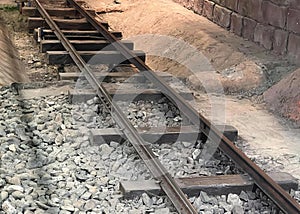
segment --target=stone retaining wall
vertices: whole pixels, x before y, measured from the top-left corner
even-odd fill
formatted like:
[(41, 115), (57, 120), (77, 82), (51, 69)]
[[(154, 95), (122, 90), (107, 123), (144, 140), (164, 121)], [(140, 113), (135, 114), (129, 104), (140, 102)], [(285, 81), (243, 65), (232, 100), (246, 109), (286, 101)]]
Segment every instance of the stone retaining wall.
[(241, 36), (249, 40), (256, 42), (268, 50), (271, 50), (278, 54), (284, 55), (287, 54), (292, 61), (300, 65), (300, 0), (173, 0), (178, 3), (179, 3), (185, 7), (192, 10), (196, 13), (205, 17), (237, 35)]

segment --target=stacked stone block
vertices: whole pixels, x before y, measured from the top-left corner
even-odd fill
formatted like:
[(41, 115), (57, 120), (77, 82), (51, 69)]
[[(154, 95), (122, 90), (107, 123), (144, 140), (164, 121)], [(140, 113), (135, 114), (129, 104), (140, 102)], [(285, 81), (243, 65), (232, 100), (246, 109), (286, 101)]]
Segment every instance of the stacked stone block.
[(300, 0), (173, 0), (198, 14), (205, 16), (205, 17), (237, 35), (249, 40), (256, 42), (268, 50), (273, 51), (278, 54), (285, 55), (287, 54), (291, 60), (300, 65)]

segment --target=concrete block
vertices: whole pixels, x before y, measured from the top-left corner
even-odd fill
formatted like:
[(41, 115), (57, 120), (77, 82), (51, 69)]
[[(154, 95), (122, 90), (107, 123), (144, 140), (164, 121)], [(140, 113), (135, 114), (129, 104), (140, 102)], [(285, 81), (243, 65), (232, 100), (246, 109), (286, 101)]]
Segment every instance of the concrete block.
[[(300, 5), (299, 0), (282, 0), (283, 1), (285, 2), (288, 1), (288, 3), (290, 7), (290, 8), (295, 9), (296, 9), (300, 10)], [(281, 1), (281, 0), (277, 0), (280, 1)]]
[(213, 21), (220, 25), (221, 26), (225, 28), (229, 28), (230, 27), (231, 15), (232, 11), (229, 10), (225, 8), (218, 5), (215, 5), (213, 16)]
[(231, 20), (230, 31), (239, 36), (243, 35), (242, 34), (243, 22), (243, 17), (239, 15), (238, 14), (233, 12), (231, 15)]
[(287, 49), (288, 33), (289, 32), (280, 29), (276, 29), (274, 33), (274, 38), (273, 49), (276, 53), (281, 54), (285, 54)]
[(225, 0), (225, 6), (230, 9), (234, 11), (237, 11), (238, 9), (238, 2), (240, 1), (236, 0)]
[(297, 0), (268, 0), (271, 2), (279, 6), (289, 6), (292, 1), (299, 1)]
[(296, 63), (299, 63), (300, 59), (300, 36), (296, 35), (297, 34), (290, 33), (289, 37), (288, 46), (288, 55), (291, 60)]
[(209, 19), (212, 20), (213, 18), (213, 12), (215, 4), (214, 2), (206, 0), (204, 0), (203, 11), (203, 15)]
[[(231, 193), (240, 194), (241, 191), (252, 191), (255, 186), (253, 179), (246, 175), (219, 175), (217, 176), (208, 176), (176, 178), (175, 179), (182, 191), (190, 197), (199, 196), (199, 192), (203, 191), (211, 194), (212, 195), (225, 195)], [(158, 195), (162, 195), (163, 192), (158, 182), (153, 180), (146, 180), (142, 181), (122, 181), (120, 184), (120, 190), (126, 199), (131, 199), (140, 195), (145, 192), (149, 194)], [(282, 173), (268, 173), (269, 176), (284, 189), (288, 191), (292, 189), (298, 189), (298, 182), (296, 178), (291, 175), (287, 173)]]
[(277, 27), (284, 28), (286, 23), (287, 13), (287, 7), (283, 6), (279, 6), (267, 1), (264, 1), (262, 4), (262, 10), (263, 18), (265, 22), (266, 23)]
[(219, 5), (224, 6), (225, 6), (225, 0), (211, 0), (214, 2)]
[(255, 20), (248, 18), (244, 17), (243, 20), (243, 24), (242, 35), (243, 37), (252, 41), (253, 41), (254, 37), (254, 31), (256, 27), (257, 23)]
[(288, 11), (287, 18), (287, 28), (290, 32), (291, 31), (295, 33), (299, 33), (300, 35), (300, 10), (293, 9), (289, 9)]
[(193, 10), (194, 12), (201, 15), (203, 10), (203, 8), (204, 0), (196, 0), (194, 1)]
[(248, 17), (253, 19), (259, 22), (263, 22), (262, 9), (262, 1), (264, 0), (239, 0), (238, 9), (238, 11), (240, 15)]
[(254, 37), (254, 41), (257, 42), (265, 48), (269, 50), (271, 50), (273, 46), (274, 29), (275, 29), (274, 27), (260, 24), (257, 24), (256, 29), (255, 27)]

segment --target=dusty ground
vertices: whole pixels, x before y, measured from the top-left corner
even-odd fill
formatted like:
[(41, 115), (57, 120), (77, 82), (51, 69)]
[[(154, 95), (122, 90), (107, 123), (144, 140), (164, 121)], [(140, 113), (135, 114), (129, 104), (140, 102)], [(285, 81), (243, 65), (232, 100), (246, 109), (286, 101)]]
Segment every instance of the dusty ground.
[[(0, 86), (7, 85), (13, 82), (25, 82), (29, 80), (25, 72), (24, 71), (24, 65), (20, 59), (19, 54), (13, 43), (11, 39), (11, 35), (9, 31), (6, 27), (6, 24), (4, 20), (0, 18), (0, 56), (1, 60), (0, 65)], [(8, 0), (5, 0), (0, 2), (0, 14), (2, 9), (2, 11), (10, 11), (13, 6), (12, 2)]]
[[(299, 169), (300, 164), (299, 130), (285, 120), (270, 114), (264, 104), (257, 104), (263, 102), (263, 92), (268, 88), (298, 68), (290, 64), (286, 59), (270, 54), (252, 42), (246, 41), (232, 34), (212, 23), (205, 18), (199, 16), (175, 3), (170, 0), (155, 0), (151, 1), (141, 0), (122, 0), (120, 5), (111, 0), (96, 1), (86, 0), (87, 3), (98, 11), (101, 18), (108, 21), (112, 29), (122, 31), (125, 38), (133, 39), (136, 43), (136, 48), (143, 50), (147, 53), (157, 54), (156, 49), (160, 50), (158, 55), (164, 52), (171, 53), (181, 60), (177, 60), (184, 64), (194, 57), (193, 51), (187, 55), (185, 51), (167, 42), (164, 46), (162, 41), (152, 42), (159, 37), (141, 37), (142, 34), (154, 34), (171, 36), (184, 40), (203, 54), (201, 63), (194, 67), (196, 72), (192, 75), (184, 66), (162, 57), (147, 57), (147, 63), (155, 70), (160, 70), (187, 77), (188, 81), (193, 85), (197, 95), (195, 105), (196, 109), (207, 116), (216, 123), (226, 123), (231, 124), (238, 128), (240, 136), (248, 142), (248, 154), (253, 157), (257, 155), (268, 158), (281, 165), (277, 170), (289, 172), (300, 179)], [(239, 96), (235, 97), (218, 95), (213, 93), (209, 96), (198, 90), (203, 88), (203, 82), (212, 87), (218, 86), (220, 80), (226, 93), (238, 92)], [(207, 78), (212, 72), (216, 80), (212, 82)], [(244, 97), (250, 97), (250, 100), (240, 98)], [(285, 90), (285, 85), (280, 87)], [(214, 98), (217, 103), (212, 103)], [(148, 43), (147, 38), (152, 40)], [(158, 45), (153, 47), (153, 43)]]
[(1, 0), (0, 5), (14, 5), (15, 1), (13, 0)]
[[(227, 94), (239, 94), (245, 97), (253, 97), (258, 102), (262, 102), (265, 97), (269, 107), (281, 116), (284, 116), (300, 124), (298, 101), (294, 98), (300, 95), (300, 89), (294, 84), (292, 89), (285, 93), (285, 84), (280, 84), (275, 89), (282, 91), (281, 96), (285, 95), (292, 97), (293, 103), (283, 102), (282, 105), (278, 105), (283, 99), (276, 96), (272, 98), (270, 92), (264, 97), (260, 96), (269, 88), (290, 73), (297, 69), (297, 66), (293, 66), (283, 57), (273, 55), (253, 43), (236, 36), (221, 28), (209, 21), (205, 18), (195, 14), (170, 0), (156, 1), (149, 1), (123, 0), (120, 4), (116, 4), (111, 0), (97, 1), (87, 0), (87, 4), (95, 8), (101, 18), (108, 21), (113, 29), (123, 31), (125, 38), (135, 41), (136, 48), (143, 50), (147, 53), (147, 62), (149, 66), (155, 70), (165, 71), (180, 76), (187, 77), (187, 82), (197, 90), (210, 91), (223, 91)], [(285, 81), (291, 83), (292, 80)]]
[(24, 71), (24, 67), (19, 57), (18, 51), (17, 51), (9, 37), (9, 33), (8, 33), (6, 28), (5, 25), (0, 22), (0, 56), (1, 60), (0, 65), (0, 86), (8, 85), (9, 84), (13, 82), (24, 82), (28, 81), (28, 77)]
[(280, 168), (276, 168), (275, 170), (288, 172), (299, 179), (300, 179), (300, 173), (299, 169), (300, 165), (300, 148), (299, 144), (300, 134), (299, 128), (296, 128), (288, 123), (285, 120), (270, 114), (263, 104), (254, 104), (250, 101), (245, 99), (237, 100), (235, 97), (227, 96), (223, 98), (216, 95), (212, 95), (208, 96), (201, 93), (196, 96), (196, 101), (194, 105), (197, 110), (209, 118), (216, 124), (221, 124), (225, 123), (230, 124), (237, 128), (239, 132), (239, 136), (245, 140), (247, 147), (242, 150), (250, 157), (264, 157), (280, 164)]
[[(230, 93), (248, 91), (249, 95), (260, 94), (271, 84), (280, 80), (281, 76), (294, 70), (294, 67), (289, 65), (287, 61), (276, 56), (272, 56), (252, 42), (248, 42), (222, 29), (205, 18), (195, 14), (170, 0), (156, 0), (152, 1), (140, 0), (122, 0), (120, 4), (115, 4), (113, 0), (96, 1), (90, 0), (85, 0), (88, 4), (93, 6), (100, 14), (103, 19), (108, 21), (113, 29), (122, 31), (125, 38), (135, 40), (136, 48), (143, 50), (147, 53), (147, 62), (154, 70), (160, 70), (169, 72), (178, 75), (186, 76), (190, 74), (184, 65), (193, 63), (193, 77), (202, 77), (213, 73), (216, 79), (222, 83), (226, 92)], [(182, 40), (187, 43), (190, 47), (178, 44), (173, 45), (165, 37), (163, 41), (153, 42), (159, 40), (157, 36), (170, 36), (174, 38)], [(158, 56), (173, 56), (178, 63)], [(141, 37), (141, 35), (149, 34), (156, 35), (154, 38), (150, 36)], [(201, 88), (201, 82), (191, 82)], [(197, 54), (203, 55), (197, 58)], [(211, 64), (210, 68), (207, 64)]]
[[(45, 58), (43, 54), (39, 53), (38, 46), (34, 42), (32, 36), (28, 33), (27, 28), (27, 18), (21, 15), (17, 9), (14, 1), (9, 0), (5, 1), (0, 1), (0, 20), (5, 26), (10, 41), (5, 43), (13, 43), (10, 45), (4, 44), (5, 49), (8, 50), (14, 47), (16, 48), (18, 52), (16, 55), (18, 59), (17, 62), (19, 70), (12, 67), (4, 73), (8, 73), (12, 78), (3, 78), (2, 81), (3, 83), (18, 82), (24, 82), (24, 80), (17, 77), (21, 74), (28, 76), (26, 80), (35, 81), (49, 81), (57, 79), (57, 66), (48, 66), (45, 62)], [(1, 51), (1, 55), (7, 55), (7, 52)], [(2, 62), (0, 65), (0, 67), (6, 65)], [(0, 41), (2, 41), (4, 37), (0, 36)], [(2, 27), (0, 31), (3, 29)]]

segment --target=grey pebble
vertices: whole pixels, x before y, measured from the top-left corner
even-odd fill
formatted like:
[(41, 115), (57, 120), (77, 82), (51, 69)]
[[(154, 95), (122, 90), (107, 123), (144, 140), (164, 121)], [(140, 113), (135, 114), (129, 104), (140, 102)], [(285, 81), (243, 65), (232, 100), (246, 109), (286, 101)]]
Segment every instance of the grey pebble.
[(63, 210), (70, 211), (71, 212), (75, 210), (74, 206), (69, 204), (61, 206), (62, 211)]
[(143, 193), (142, 196), (143, 203), (148, 207), (151, 207), (153, 203), (152, 199), (147, 195), (149, 194)]
[(9, 201), (4, 201), (2, 204), (2, 208), (5, 213), (8, 214), (16, 214), (17, 212), (17, 211), (12, 205)]
[(81, 199), (87, 200), (91, 198), (92, 194), (90, 192), (86, 191), (82, 196), (81, 194)]
[(246, 192), (242, 191), (241, 190), (240, 196), (239, 194), (240, 199), (247, 202), (249, 200), (249, 196)]
[(6, 183), (6, 181), (4, 179), (0, 178), (0, 187), (3, 187)]
[(7, 178), (7, 181), (9, 184), (18, 185), (20, 186), (21, 185), (21, 181), (20, 177), (16, 176), (9, 178)]
[(202, 202), (207, 203), (211, 202), (211, 199), (206, 192), (201, 191), (200, 194), (200, 198)]
[(156, 209), (154, 213), (157, 214), (169, 214), (170, 213), (170, 209), (168, 208), (163, 208), (159, 209)]
[(227, 203), (231, 204), (232, 205), (241, 205), (242, 203), (238, 195), (234, 194), (232, 194), (230, 193), (227, 198)]
[(95, 208), (97, 204), (96, 200), (90, 199), (92, 200), (89, 200), (85, 203), (84, 208), (85, 211), (89, 211), (94, 209)]
[(1, 191), (0, 196), (0, 202), (2, 202), (7, 199), (9, 194), (8, 193), (7, 191)]
[(10, 185), (6, 187), (6, 192), (7, 190), (10, 194), (11, 193), (15, 191), (17, 191), (24, 192), (24, 188), (22, 186), (18, 185)]
[(16, 199), (21, 199), (25, 197), (25, 196), (22, 192), (18, 191), (14, 191), (13, 193), (12, 191), (12, 196)]
[(232, 211), (231, 209), (232, 214), (243, 214), (244, 212), (244, 210), (242, 206), (240, 205), (236, 205), (238, 204), (234, 205), (233, 206)]
[(13, 152), (16, 152), (17, 150), (15, 144), (10, 144), (12, 145), (9, 145), (8, 149)]

